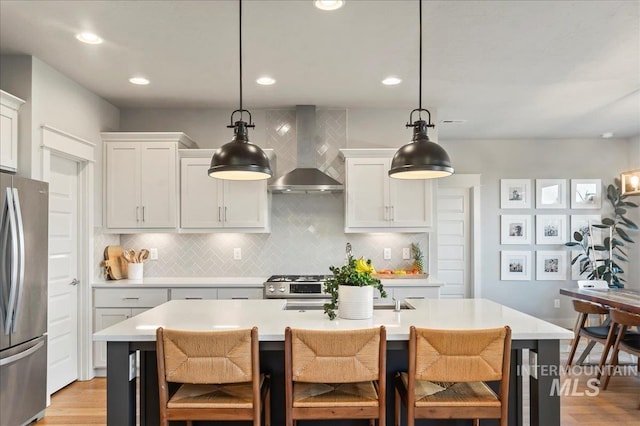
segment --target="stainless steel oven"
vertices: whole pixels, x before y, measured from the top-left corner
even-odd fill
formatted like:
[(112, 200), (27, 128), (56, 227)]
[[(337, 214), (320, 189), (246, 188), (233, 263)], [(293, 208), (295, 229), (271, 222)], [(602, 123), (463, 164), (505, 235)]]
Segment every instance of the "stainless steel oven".
[(264, 283), (264, 297), (270, 299), (287, 299), (285, 310), (316, 310), (323, 309), (323, 305), (330, 300), (330, 296), (324, 292), (324, 282), (328, 276), (322, 275), (273, 275)]

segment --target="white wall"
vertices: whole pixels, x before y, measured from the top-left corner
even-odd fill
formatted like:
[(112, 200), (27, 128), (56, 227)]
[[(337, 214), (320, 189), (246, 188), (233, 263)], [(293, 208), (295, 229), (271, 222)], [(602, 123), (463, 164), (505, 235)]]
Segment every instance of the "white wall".
[[(629, 257), (630, 261), (628, 277), (628, 287), (640, 290), (640, 233), (637, 233), (635, 238), (633, 238), (636, 243), (629, 250)], [(629, 139), (629, 156), (628, 154), (629, 163), (626, 170), (631, 170), (640, 169), (640, 134), (634, 137)], [(632, 209), (629, 215), (630, 219), (640, 226), (640, 208)], [(636, 204), (640, 204), (640, 196), (633, 196), (629, 201), (635, 202)]]

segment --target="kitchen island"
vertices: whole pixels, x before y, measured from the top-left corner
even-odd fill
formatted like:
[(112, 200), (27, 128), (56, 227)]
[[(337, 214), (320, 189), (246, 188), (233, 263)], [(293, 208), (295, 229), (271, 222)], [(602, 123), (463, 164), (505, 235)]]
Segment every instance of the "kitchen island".
[[(197, 330), (221, 330), (259, 326), (261, 368), (272, 374), (272, 425), (284, 424), (284, 408), (283, 357), (284, 327), (335, 330), (372, 327), (382, 325), (387, 328), (388, 350), (388, 384), (394, 383), (391, 379), (397, 370), (406, 369), (409, 326), (450, 329), (477, 329), (509, 325), (512, 329), (512, 353), (509, 410), (509, 425), (521, 425), (523, 416), (523, 395), (529, 394), (530, 418), (531, 426), (560, 426), (560, 396), (552, 390), (559, 385), (559, 340), (574, 337), (570, 331), (499, 304), (483, 299), (452, 299), (444, 300), (426, 299), (407, 301), (414, 308), (397, 312), (390, 310), (376, 310), (371, 320), (328, 320), (321, 310), (311, 311), (285, 310), (285, 300), (173, 300), (94, 334), (94, 341), (107, 341), (107, 425), (136, 425), (136, 414), (140, 414), (140, 424), (157, 425), (158, 410), (155, 350), (155, 331), (157, 327)], [(525, 392), (522, 379), (523, 349), (529, 349), (536, 361), (530, 381), (529, 392)], [(140, 408), (136, 403), (136, 383), (129, 371), (136, 350), (140, 350)], [(393, 423), (393, 392), (390, 388), (387, 393), (388, 425)]]

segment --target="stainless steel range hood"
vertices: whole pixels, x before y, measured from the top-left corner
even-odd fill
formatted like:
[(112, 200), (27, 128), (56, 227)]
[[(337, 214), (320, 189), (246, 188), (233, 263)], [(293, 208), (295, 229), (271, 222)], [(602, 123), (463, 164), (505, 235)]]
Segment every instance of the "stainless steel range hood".
[(270, 185), (269, 190), (273, 193), (339, 193), (343, 191), (343, 185), (339, 182), (316, 168), (315, 158), (317, 141), (316, 128), (316, 108), (312, 105), (296, 106), (297, 148), (297, 167), (279, 178)]

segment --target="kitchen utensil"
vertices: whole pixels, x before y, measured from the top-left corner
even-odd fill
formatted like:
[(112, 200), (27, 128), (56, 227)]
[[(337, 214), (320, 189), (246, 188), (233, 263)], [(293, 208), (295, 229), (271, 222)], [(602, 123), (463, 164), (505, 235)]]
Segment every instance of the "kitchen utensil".
[(123, 256), (127, 261), (129, 263), (135, 263), (137, 262), (136, 257), (135, 250), (131, 249), (127, 250), (124, 250), (123, 252)]
[(141, 263), (148, 259), (150, 253), (148, 249), (141, 249), (141, 250), (138, 255), (137, 259), (139, 263)]
[(105, 273), (109, 279), (114, 280), (124, 279), (127, 275), (128, 267), (128, 263), (123, 256), (124, 252), (121, 246), (107, 246), (104, 251), (104, 257), (105, 259), (102, 264), (105, 268)]

